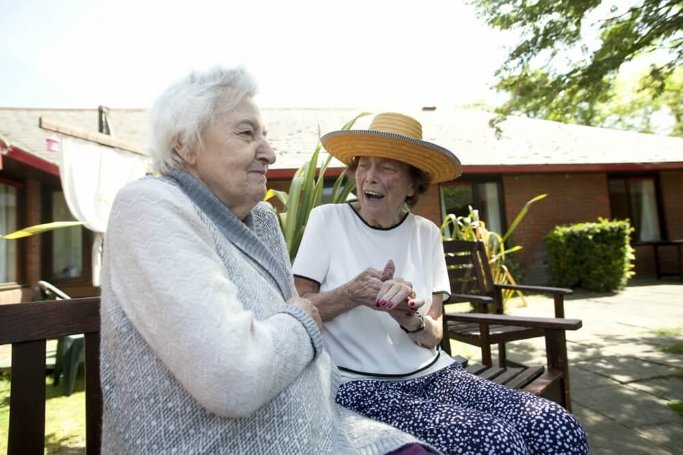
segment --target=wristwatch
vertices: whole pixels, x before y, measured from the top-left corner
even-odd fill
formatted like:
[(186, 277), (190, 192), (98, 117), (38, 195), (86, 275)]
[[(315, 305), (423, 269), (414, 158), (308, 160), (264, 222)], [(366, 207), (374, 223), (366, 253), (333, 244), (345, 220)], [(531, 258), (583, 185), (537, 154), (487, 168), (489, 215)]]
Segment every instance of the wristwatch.
[(412, 330), (409, 330), (402, 326), (400, 326), (402, 330), (406, 333), (410, 334), (411, 333), (415, 333), (424, 330), (425, 326), (424, 318), (423, 317), (421, 313), (417, 312), (415, 314), (418, 320), (418, 327)]

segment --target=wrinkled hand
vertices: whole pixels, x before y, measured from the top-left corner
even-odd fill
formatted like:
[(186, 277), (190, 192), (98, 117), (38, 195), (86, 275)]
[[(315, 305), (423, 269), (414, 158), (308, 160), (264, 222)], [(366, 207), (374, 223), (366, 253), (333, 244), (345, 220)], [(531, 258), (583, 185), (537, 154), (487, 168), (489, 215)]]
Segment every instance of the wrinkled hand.
[(383, 284), (382, 279), (382, 272), (372, 268), (368, 268), (359, 274), (343, 286), (344, 290), (345, 298), (351, 303), (353, 307), (362, 305), (375, 308), (378, 294)]
[(411, 283), (399, 277), (394, 277), (395, 265), (393, 261), (389, 259), (381, 275), (382, 285), (376, 297), (375, 306), (381, 309), (388, 310), (403, 308), (404, 312), (410, 311), (414, 311), (421, 306), (424, 302), (417, 304), (415, 300), (415, 294)]
[(286, 301), (287, 303), (295, 306), (302, 310), (312, 318), (320, 330), (322, 330), (323, 324), (317, 308), (316, 306), (312, 304), (310, 300), (304, 298), (298, 297), (292, 297)]

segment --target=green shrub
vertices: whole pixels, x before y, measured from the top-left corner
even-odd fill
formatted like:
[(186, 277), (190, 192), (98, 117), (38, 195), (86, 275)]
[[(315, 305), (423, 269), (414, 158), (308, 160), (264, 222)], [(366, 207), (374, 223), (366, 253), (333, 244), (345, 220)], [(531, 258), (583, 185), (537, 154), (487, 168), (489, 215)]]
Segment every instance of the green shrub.
[(551, 274), (552, 285), (567, 287), (579, 287), (598, 292), (609, 292), (624, 288), (633, 274), (634, 251), (630, 244), (630, 235), (633, 230), (628, 221), (608, 220), (600, 218), (597, 223), (582, 223), (555, 227), (546, 238)]

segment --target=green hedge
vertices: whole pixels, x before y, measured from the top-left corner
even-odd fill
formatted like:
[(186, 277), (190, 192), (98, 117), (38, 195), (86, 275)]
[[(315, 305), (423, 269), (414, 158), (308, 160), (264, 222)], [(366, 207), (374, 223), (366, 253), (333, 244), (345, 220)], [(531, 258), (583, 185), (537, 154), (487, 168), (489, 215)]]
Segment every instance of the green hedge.
[(634, 250), (630, 244), (630, 235), (633, 230), (628, 221), (599, 219), (598, 223), (585, 223), (557, 226), (546, 236), (551, 274), (551, 281), (553, 285), (572, 288), (579, 287), (598, 292), (609, 292), (624, 288), (633, 273)]

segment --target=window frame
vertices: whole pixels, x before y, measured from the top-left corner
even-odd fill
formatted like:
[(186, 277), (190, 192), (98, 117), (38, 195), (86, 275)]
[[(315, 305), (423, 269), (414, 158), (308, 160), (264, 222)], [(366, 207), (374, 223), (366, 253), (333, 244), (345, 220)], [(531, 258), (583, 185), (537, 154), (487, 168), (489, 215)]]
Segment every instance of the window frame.
[[(82, 272), (80, 276), (74, 277), (59, 277), (53, 275), (54, 261), (53, 259), (54, 231), (50, 231), (43, 234), (43, 241), (41, 247), (41, 275), (42, 279), (46, 280), (59, 287), (82, 286), (92, 286), (92, 250), (94, 239), (94, 233), (83, 226), (78, 227), (72, 227), (68, 229), (81, 229), (81, 252)], [(54, 193), (63, 192), (61, 187), (44, 186), (42, 200), (41, 217), (45, 223), (55, 221), (62, 221), (52, 219), (52, 200)]]
[(610, 184), (614, 180), (624, 180), (626, 193), (628, 218), (630, 223), (634, 230), (631, 236), (631, 244), (638, 244), (651, 242), (639, 240), (639, 233), (638, 229), (633, 221), (632, 205), (633, 197), (631, 191), (631, 181), (636, 180), (648, 179), (653, 181), (654, 186), (655, 206), (657, 210), (657, 215), (659, 227), (659, 241), (668, 239), (668, 234), (666, 226), (666, 222), (659, 174), (653, 172), (645, 173), (611, 173), (607, 175), (607, 186), (610, 209), (610, 214), (612, 219), (622, 219), (614, 216), (614, 204)]
[[(21, 181), (0, 177), (0, 183), (9, 186), (14, 187), (16, 191), (16, 217), (17, 223), (16, 230), (25, 225), (25, 203), (26, 199), (25, 190), (25, 183)], [(0, 286), (20, 284), (26, 282), (26, 243), (19, 240), (3, 240), (10, 242), (17, 242), (16, 247), (16, 256), (15, 260), (16, 274), (15, 281), (0, 281)]]
[[(462, 177), (452, 181), (441, 183), (439, 186), (439, 192), (441, 219), (443, 220), (448, 213), (445, 212), (445, 204), (442, 189), (451, 186), (462, 186), (469, 185), (471, 188), (473, 201), (472, 205), (473, 209), (482, 210), (474, 204), (480, 203), (481, 197), (478, 185), (489, 183), (495, 183), (497, 191), (496, 190), (499, 206), (499, 213), (501, 228), (500, 235), (503, 235), (508, 228), (506, 212), (506, 206), (505, 202), (503, 180), (501, 176), (487, 175), (473, 176), (465, 178)], [(484, 219), (487, 224), (487, 230), (489, 225), (488, 221)]]

